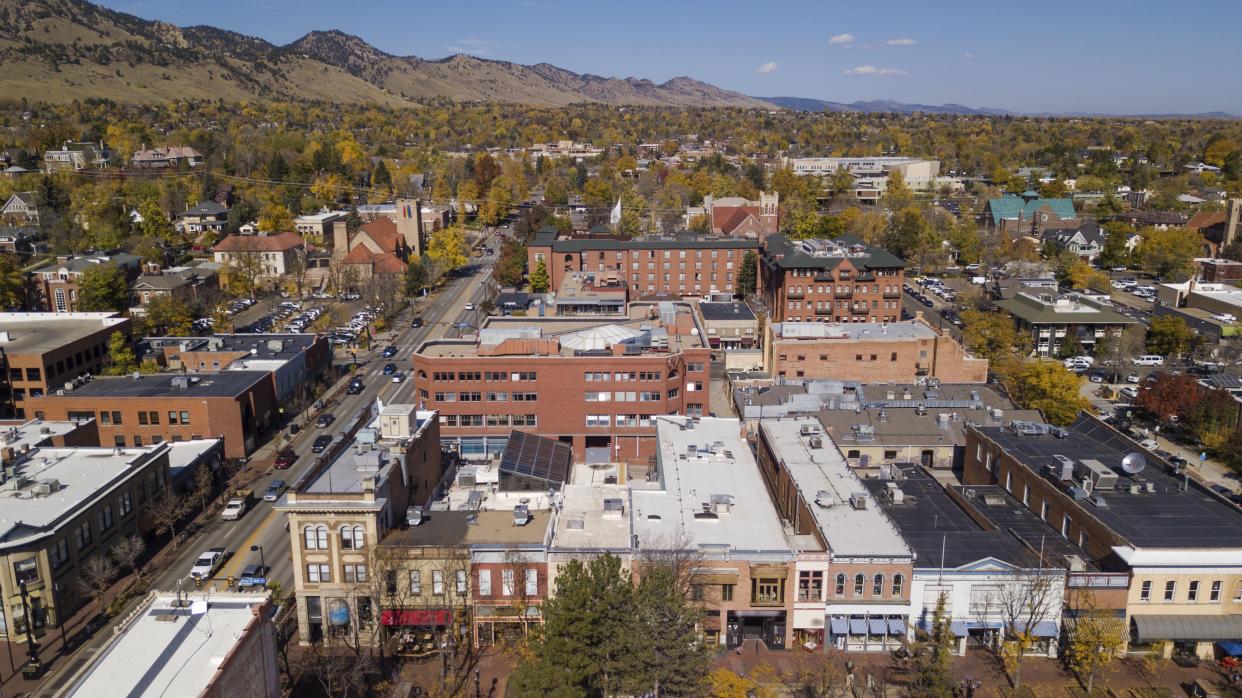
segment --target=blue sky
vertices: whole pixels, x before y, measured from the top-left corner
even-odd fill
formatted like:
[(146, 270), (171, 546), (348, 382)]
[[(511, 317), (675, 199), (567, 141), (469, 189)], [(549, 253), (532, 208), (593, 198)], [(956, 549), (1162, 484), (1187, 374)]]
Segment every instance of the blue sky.
[(415, 0), (103, 0), (111, 8), (180, 25), (209, 24), (285, 44), (314, 29), (341, 29), (393, 54), (437, 58), (459, 52), (529, 64), (545, 62), (579, 72), (662, 81), (682, 74), (752, 95), (812, 97), (837, 101), (884, 99), (933, 104), (950, 102), (1031, 112), (1185, 113), (1220, 110), (1242, 115), (1242, 3), (1237, 0), (1078, 0), (990, 1), (965, 0), (862, 2), (789, 0), (692, 2), (644, 0), (530, 0), (427, 2)]

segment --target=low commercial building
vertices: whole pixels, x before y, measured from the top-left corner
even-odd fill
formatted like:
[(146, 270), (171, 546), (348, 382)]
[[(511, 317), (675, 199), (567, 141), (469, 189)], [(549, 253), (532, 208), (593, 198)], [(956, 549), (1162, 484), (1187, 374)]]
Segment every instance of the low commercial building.
[(1226, 283), (1208, 283), (1191, 280), (1183, 283), (1166, 283), (1157, 285), (1157, 296), (1160, 304), (1174, 308), (1182, 308), (1199, 309), (1220, 317), (1242, 318), (1242, 288)]
[(625, 312), (626, 305), (629, 300), (629, 287), (625, 280), (624, 274), (613, 272), (576, 272), (566, 275), (557, 291), (546, 296), (546, 314), (561, 316), (594, 315), (614, 315)]
[(747, 349), (756, 348), (762, 344), (759, 334), (759, 322), (753, 310), (745, 303), (738, 300), (728, 302), (700, 302), (697, 306), (702, 323), (706, 331), (709, 346), (713, 349)]
[(981, 647), (996, 651), (1004, 640), (1029, 631), (1031, 643), (1027, 656), (1055, 657), (1061, 635), (1061, 621), (1068, 571), (1075, 566), (1080, 572), (1085, 565), (1077, 549), (1027, 510), (999, 486), (945, 487), (916, 465), (887, 467), (884, 477), (863, 480), (871, 497), (894, 522), (915, 553), (911, 593), (912, 614), (909, 639), (913, 640), (915, 627), (930, 632), (938, 604), (943, 599), (945, 617), (956, 640), (956, 654), (963, 655), (968, 647)]
[(108, 343), (112, 334), (118, 332), (128, 337), (131, 325), (130, 319), (110, 312), (76, 313), (0, 313), (0, 417), (23, 419), (34, 416), (26, 408), (26, 400), (52, 393), (89, 375), (98, 375), (108, 354)]
[(22, 426), (16, 436), (0, 450), (6, 475), (3, 486), (6, 495), (0, 505), (0, 586), (4, 608), (0, 610), (0, 639), (25, 643), (31, 634), (36, 640), (53, 629), (91, 600), (78, 583), (80, 566), (91, 556), (105, 554), (116, 540), (131, 535), (142, 535), (152, 527), (147, 512), (150, 502), (169, 485), (169, 445), (140, 448), (41, 447), (44, 426), (53, 431), (52, 424), (31, 424)]
[(255, 447), (258, 436), (277, 425), (279, 409), (269, 371), (221, 371), (217, 373), (195, 375), (163, 374), (98, 378), (67, 390), (28, 399), (26, 407), (28, 413), (39, 419), (71, 421), (96, 419), (102, 444), (112, 446), (137, 446), (209, 438), (223, 438), (226, 458), (245, 458)]
[(1211, 258), (1200, 258), (1195, 260), (1199, 268), (1199, 276), (1203, 283), (1229, 283), (1242, 280), (1242, 262), (1227, 259)]
[(655, 416), (670, 414), (697, 416), (709, 414), (710, 350), (691, 307), (682, 303), (631, 303), (626, 315), (594, 318), (562, 317), (487, 317), (474, 338), (425, 340), (413, 353), (412, 375), (420, 404), (439, 412), (445, 448), (467, 459), (485, 459), (501, 452), (514, 427), (571, 444), (578, 459), (608, 462), (631, 459), (644, 462), (655, 454)]
[(208, 302), (219, 289), (218, 264), (205, 262), (194, 266), (149, 269), (134, 280), (130, 287), (133, 295), (139, 306), (146, 306), (154, 299), (160, 297), (169, 297), (189, 305)]
[(1108, 337), (1118, 335), (1127, 327), (1139, 322), (1113, 309), (1110, 304), (1080, 293), (1040, 293), (1018, 292), (1011, 299), (995, 301), (997, 306), (1012, 316), (1019, 331), (1031, 337), (1033, 355), (1045, 357), (1060, 355), (1066, 346), (1075, 343), (1086, 353), (1093, 352), (1098, 343)]
[(1081, 223), (1071, 198), (1044, 199), (1037, 192), (1027, 191), (1020, 196), (1008, 195), (988, 200), (978, 217), (979, 224), (991, 230), (999, 231), (1013, 238), (1029, 236), (1039, 239), (1045, 230), (1075, 228)]
[(567, 235), (548, 227), (539, 231), (528, 245), (528, 270), (532, 273), (543, 263), (548, 276), (550, 289), (560, 288), (566, 276), (573, 272), (613, 272), (627, 282), (632, 294), (640, 296), (658, 293), (671, 294), (679, 297), (694, 296), (700, 297), (713, 292), (734, 293), (746, 253), (759, 250), (758, 238), (686, 233), (666, 235), (650, 235), (632, 238), (613, 235)]
[(136, 279), (141, 270), (141, 257), (126, 253), (98, 254), (77, 257), (65, 256), (58, 257), (56, 261), (36, 268), (28, 272), (33, 289), (32, 303), (39, 309), (46, 312), (65, 313), (78, 312), (80, 306), (79, 293), (79, 283), (83, 275), (90, 269), (105, 266), (115, 266), (121, 269), (128, 283)]
[(988, 361), (973, 357), (950, 335), (932, 327), (920, 317), (905, 322), (828, 324), (817, 322), (782, 322), (769, 325), (764, 347), (764, 368), (776, 377), (859, 381), (863, 383), (913, 383), (935, 378), (944, 383), (982, 383), (987, 381)]
[(408, 507), (431, 496), (442, 474), (437, 423), (434, 412), (418, 411), (411, 405), (385, 405), (373, 421), (348, 440), (335, 440), (304, 480), (277, 502), (274, 509), (288, 517), (300, 638), (302, 645), (359, 637), (366, 643), (378, 642), (380, 626), (394, 625), (383, 618), (383, 610), (394, 608), (391, 597), (397, 593), (384, 591), (389, 575), (397, 576), (397, 568), (391, 560), (377, 552), (380, 542), (405, 521)]
[(792, 169), (796, 175), (814, 176), (825, 180), (839, 170), (844, 170), (853, 176), (855, 182), (853, 194), (858, 200), (876, 202), (887, 188), (888, 178), (895, 172), (900, 174), (908, 187), (917, 191), (926, 191), (934, 188), (939, 173), (940, 161), (901, 156), (881, 156), (877, 157), (830, 157), (786, 158), (783, 165)]
[(1189, 477), (1168, 472), (1136, 443), (1091, 415), (1083, 414), (1066, 429), (1017, 422), (1005, 427), (968, 427), (964, 485), (993, 485), (1001, 487), (1107, 571), (1127, 573), (1131, 576), (1125, 609), (1130, 651), (1188, 654), (1211, 659), (1216, 641), (1233, 641), (1242, 636), (1242, 512), (1232, 502)]
[[(796, 535), (815, 541), (826, 553), (821, 560), (798, 561), (800, 590), (804, 576), (807, 580), (807, 621), (818, 613), (822, 644), (844, 651), (889, 651), (902, 645), (907, 637), (911, 610), (911, 582), (915, 555), (890, 517), (878, 507), (831, 438), (823, 434), (817, 419), (802, 418), (761, 421), (758, 434), (757, 461), (768, 491), (781, 519)], [(808, 639), (814, 628), (807, 628)]]
[(277, 698), (282, 695), (272, 614), (276, 611), (267, 594), (239, 593), (213, 597), (207, 594), (152, 593), (123, 621), (107, 645), (90, 659), (90, 663), (68, 682), (68, 688), (57, 696), (177, 695), (204, 698)]
[(846, 235), (832, 240), (814, 239), (793, 241), (780, 234), (767, 238), (760, 260), (758, 273), (759, 293), (772, 313), (771, 321), (858, 323), (896, 322), (900, 319), (905, 262), (883, 249), (867, 245), (856, 236)]
[[(795, 642), (822, 642), (823, 604), (810, 600), (816, 579), (821, 590), (827, 557), (822, 555), (806, 569), (804, 590), (801, 567), (795, 566), (796, 550), (771, 502), (758, 494), (764, 485), (748, 445), (740, 437), (737, 420), (722, 418), (693, 419), (663, 416), (657, 418), (659, 447), (655, 468), (644, 480), (631, 480), (632, 519), (638, 551), (696, 550), (700, 556), (690, 574), (694, 599), (704, 604), (703, 632), (708, 644), (736, 648), (746, 639), (759, 639), (771, 649), (783, 649)], [(797, 542), (798, 549), (823, 550), (814, 540), (804, 537)], [(807, 610), (794, 604), (801, 600), (809, 604)]]

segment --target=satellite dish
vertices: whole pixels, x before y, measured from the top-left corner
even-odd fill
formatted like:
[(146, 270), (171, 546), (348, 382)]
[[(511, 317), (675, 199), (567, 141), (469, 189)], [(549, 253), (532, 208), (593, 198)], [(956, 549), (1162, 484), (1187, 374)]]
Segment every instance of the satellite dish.
[(1142, 471), (1146, 465), (1146, 460), (1144, 455), (1138, 452), (1131, 452), (1122, 458), (1121, 466), (1123, 471), (1129, 475), (1134, 475)]

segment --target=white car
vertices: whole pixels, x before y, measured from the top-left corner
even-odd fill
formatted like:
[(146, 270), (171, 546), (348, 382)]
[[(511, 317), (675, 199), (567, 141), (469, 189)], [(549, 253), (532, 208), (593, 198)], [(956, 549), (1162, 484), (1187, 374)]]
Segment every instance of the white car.
[(196, 579), (203, 580), (208, 578), (217, 571), (224, 562), (227, 556), (227, 548), (219, 547), (221, 548), (211, 548), (201, 553), (190, 571), (190, 576)]
[(469, 303), (465, 304), (465, 310), (470, 311), (476, 310), (475, 309), (475, 304), (471, 302), (472, 303)]

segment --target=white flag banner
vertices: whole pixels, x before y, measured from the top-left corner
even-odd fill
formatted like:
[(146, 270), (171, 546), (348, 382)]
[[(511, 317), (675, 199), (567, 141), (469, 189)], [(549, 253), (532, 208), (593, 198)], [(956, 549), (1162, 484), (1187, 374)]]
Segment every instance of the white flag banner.
[(618, 199), (610, 214), (610, 225), (617, 225), (621, 220), (621, 201)]

